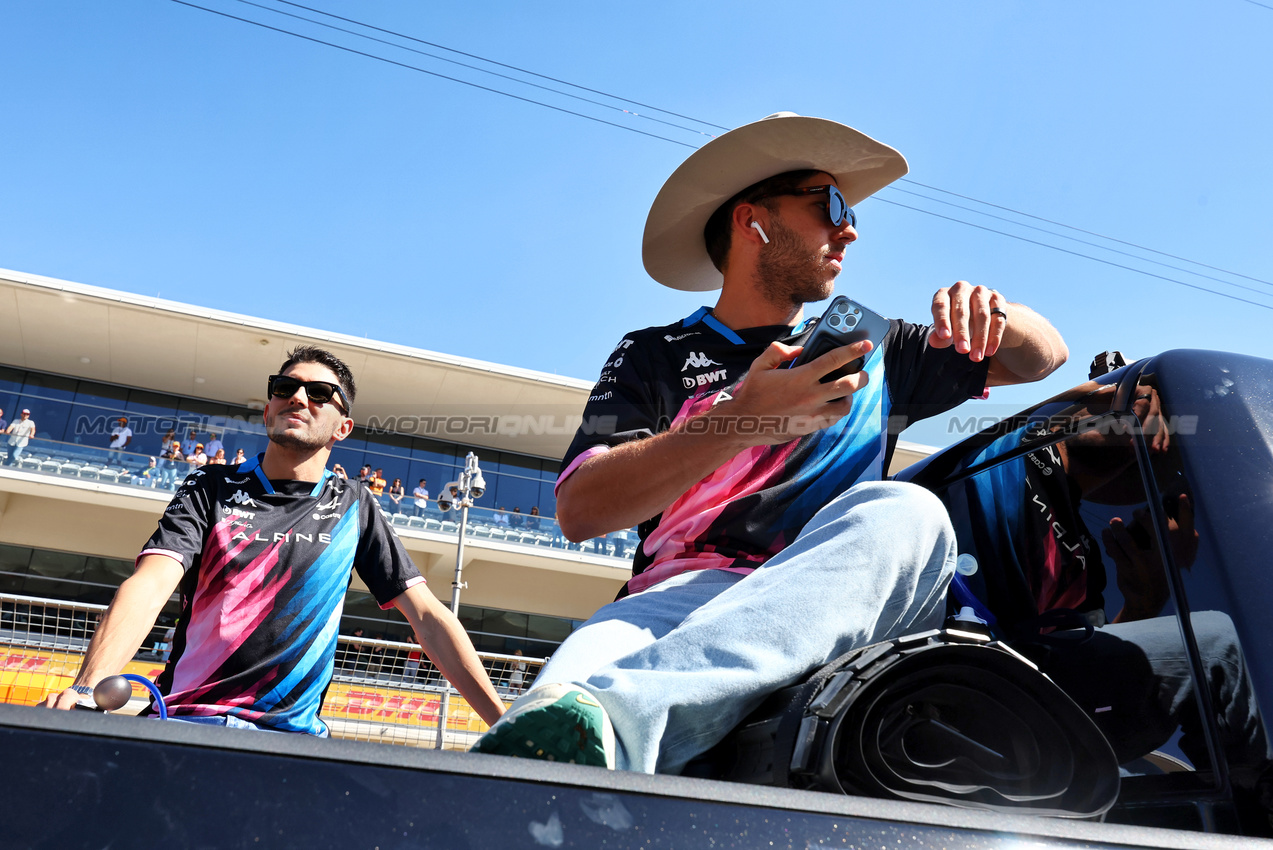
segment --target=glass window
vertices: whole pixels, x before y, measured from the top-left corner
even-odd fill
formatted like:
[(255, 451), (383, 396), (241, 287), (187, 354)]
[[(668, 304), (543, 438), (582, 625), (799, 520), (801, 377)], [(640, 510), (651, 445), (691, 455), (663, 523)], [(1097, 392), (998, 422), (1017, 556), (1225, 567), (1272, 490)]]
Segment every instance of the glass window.
[(30, 548), (0, 544), (0, 592), (20, 594), (24, 593), (25, 576), (28, 570), (31, 553)]
[(86, 557), (82, 555), (38, 549), (33, 551), (29, 569), (31, 574), (66, 581), (82, 581)]
[(495, 474), (487, 477), (488, 485), (488, 496), (484, 501), (489, 504), (505, 508), (510, 511), (518, 506), (523, 514), (529, 513), (530, 508), (538, 503), (540, 482), (515, 476)]
[(560, 618), (537, 615), (528, 615), (528, 621), (527, 636), (535, 639), (559, 643), (565, 640), (572, 631), (571, 621)]
[(83, 581), (106, 585), (110, 588), (111, 592), (123, 581), (132, 575), (134, 568), (134, 562), (128, 560), (112, 559), (90, 556), (86, 558), (83, 576)]
[[(26, 375), (26, 371), (0, 366), (0, 398), (6, 401), (22, 391)], [(3, 406), (7, 419), (8, 406)]]
[(129, 389), (123, 387), (83, 380), (79, 384), (75, 399), (77, 403), (97, 406), (112, 411), (124, 411), (129, 393)]
[(428, 461), (452, 468), (461, 464), (464, 453), (459, 453), (456, 445), (429, 439), (415, 438), (412, 442), (412, 455), (413, 459)]
[(36, 372), (27, 372), (24, 384), (24, 392), (34, 398), (46, 400), (74, 401), (78, 379)]

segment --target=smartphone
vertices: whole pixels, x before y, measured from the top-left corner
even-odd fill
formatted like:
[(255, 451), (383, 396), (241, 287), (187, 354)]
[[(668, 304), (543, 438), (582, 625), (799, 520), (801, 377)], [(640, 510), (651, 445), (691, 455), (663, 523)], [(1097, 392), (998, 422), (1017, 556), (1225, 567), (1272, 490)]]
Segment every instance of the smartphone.
[(790, 364), (789, 368), (803, 365), (836, 348), (869, 339), (873, 345), (872, 350), (865, 355), (822, 377), (821, 382), (826, 383), (859, 371), (864, 367), (867, 360), (875, 354), (890, 326), (890, 321), (846, 296), (838, 296), (830, 304), (804, 345), (801, 354)]

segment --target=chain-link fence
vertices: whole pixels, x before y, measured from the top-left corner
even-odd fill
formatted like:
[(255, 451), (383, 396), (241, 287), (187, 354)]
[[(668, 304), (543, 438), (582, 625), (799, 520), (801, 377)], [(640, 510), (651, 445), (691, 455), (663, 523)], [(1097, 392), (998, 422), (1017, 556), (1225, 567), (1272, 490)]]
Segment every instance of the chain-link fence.
[[(338, 637), (333, 678), (320, 713), (335, 737), (425, 747), (442, 747), (465, 750), (488, 727), (452, 688), (445, 719), (441, 716), (443, 695), (450, 685), (417, 644), (342, 635)], [(71, 685), (105, 606), (51, 600), (0, 593), (0, 702), (33, 705)], [(509, 702), (530, 686), (544, 659), (486, 653), (478, 653), (497, 692)], [(172, 649), (172, 628), (155, 626), (124, 671), (155, 679), (164, 668)], [(127, 711), (140, 711), (147, 703), (139, 685)]]

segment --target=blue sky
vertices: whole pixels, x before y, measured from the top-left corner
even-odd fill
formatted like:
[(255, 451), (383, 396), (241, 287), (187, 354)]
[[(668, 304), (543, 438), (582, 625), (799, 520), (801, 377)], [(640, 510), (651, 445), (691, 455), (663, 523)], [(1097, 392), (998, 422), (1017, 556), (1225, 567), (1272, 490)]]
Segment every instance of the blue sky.
[[(8, 268), (591, 380), (624, 331), (681, 318), (709, 300), (653, 284), (640, 265), (640, 237), (647, 209), (662, 182), (711, 128), (577, 89), (575, 94), (690, 127), (683, 130), (331, 31), (232, 0), (191, 1), (669, 138), (655, 139), (164, 1), (0, 3), (0, 267)], [(994, 287), (1050, 317), (1071, 345), (1072, 361), (1040, 386), (1002, 390), (960, 414), (996, 417), (1083, 380), (1093, 353), (1114, 347), (1138, 357), (1179, 346), (1273, 355), (1266, 329), (1273, 317), (1271, 114), (1273, 5), (1250, 0), (1077, 2), (717, 2), (421, 4), (396, 0), (307, 0), (312, 7), (729, 128), (782, 109), (844, 121), (904, 152), (911, 179), (858, 206), (861, 239), (851, 250), (839, 288), (885, 314), (923, 321), (934, 289), (962, 278)], [(1208, 269), (917, 186), (923, 184), (1227, 270)], [(978, 229), (971, 222), (1173, 279), (1175, 283)], [(941, 445), (957, 438), (943, 422), (916, 426), (904, 438)], [(1022, 222), (1136, 254), (1135, 258), (1025, 228)], [(933, 197), (1013, 219), (1009, 223), (936, 202)], [(320, 19), (274, 0), (259, 3)]]

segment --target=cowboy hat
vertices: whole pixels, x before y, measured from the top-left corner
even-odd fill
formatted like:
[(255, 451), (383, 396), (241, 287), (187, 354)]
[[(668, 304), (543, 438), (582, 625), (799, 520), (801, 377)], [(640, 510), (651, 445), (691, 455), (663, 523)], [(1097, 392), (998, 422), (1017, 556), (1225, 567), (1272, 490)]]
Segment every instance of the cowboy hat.
[(688, 291), (706, 291), (720, 288), (724, 279), (708, 257), (703, 230), (709, 218), (721, 204), (752, 184), (787, 171), (814, 169), (831, 173), (849, 206), (858, 203), (907, 173), (905, 158), (896, 150), (838, 122), (781, 112), (723, 134), (693, 153), (664, 183), (648, 214), (643, 240), (643, 259), (646, 270), (655, 280), (671, 288)]

